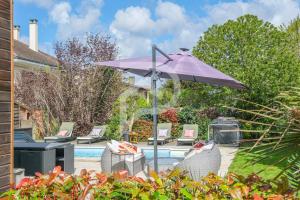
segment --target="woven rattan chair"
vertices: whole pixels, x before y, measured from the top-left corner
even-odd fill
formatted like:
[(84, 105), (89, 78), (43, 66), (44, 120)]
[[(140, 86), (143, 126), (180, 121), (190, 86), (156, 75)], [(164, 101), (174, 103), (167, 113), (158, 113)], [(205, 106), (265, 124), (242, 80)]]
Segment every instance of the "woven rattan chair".
[[(196, 181), (200, 181), (202, 177), (203, 177), (207, 175), (211, 172), (217, 174), (221, 164), (221, 154), (219, 149), (217, 145), (212, 142), (210, 142), (200, 150), (193, 150), (187, 155), (185, 159), (176, 166), (177, 167), (188, 172), (188, 174), (192, 179)], [(205, 148), (210, 145), (212, 145), (212, 148), (207, 149)]]

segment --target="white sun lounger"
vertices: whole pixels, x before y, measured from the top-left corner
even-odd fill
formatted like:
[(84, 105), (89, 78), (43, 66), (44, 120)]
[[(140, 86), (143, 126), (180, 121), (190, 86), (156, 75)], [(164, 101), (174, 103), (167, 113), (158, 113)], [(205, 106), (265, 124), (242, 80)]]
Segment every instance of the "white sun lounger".
[(107, 125), (103, 125), (101, 126), (94, 126), (92, 130), (87, 136), (77, 137), (77, 144), (82, 143), (87, 143), (91, 144), (92, 143), (106, 138), (105, 137), (104, 135), (107, 127)]

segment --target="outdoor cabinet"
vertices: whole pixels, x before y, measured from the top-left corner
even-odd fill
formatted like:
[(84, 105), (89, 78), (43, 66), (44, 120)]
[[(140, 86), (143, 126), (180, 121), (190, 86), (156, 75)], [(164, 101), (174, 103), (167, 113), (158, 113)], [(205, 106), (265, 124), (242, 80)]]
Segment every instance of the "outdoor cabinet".
[(25, 175), (28, 176), (34, 176), (36, 171), (44, 174), (45, 173), (49, 173), (47, 172), (52, 171), (55, 166), (56, 149), (51, 149), (49, 150), (42, 151), (28, 150), (15, 150), (14, 161), (14, 167), (17, 168), (24, 168), (25, 170)]
[(59, 147), (56, 148), (56, 164), (57, 166), (61, 166), (63, 171), (67, 172), (68, 173), (74, 173), (74, 145), (72, 144), (66, 144), (66, 145)]
[(74, 145), (66, 143), (65, 144), (59, 143), (46, 143), (24, 142), (15, 142), (14, 145), (15, 154), (14, 156), (15, 168), (21, 168), (25, 169), (25, 176), (31, 176), (35, 174), (35, 172), (39, 172), (45, 174), (53, 170), (55, 166), (61, 166), (63, 170), (69, 173), (74, 173)]

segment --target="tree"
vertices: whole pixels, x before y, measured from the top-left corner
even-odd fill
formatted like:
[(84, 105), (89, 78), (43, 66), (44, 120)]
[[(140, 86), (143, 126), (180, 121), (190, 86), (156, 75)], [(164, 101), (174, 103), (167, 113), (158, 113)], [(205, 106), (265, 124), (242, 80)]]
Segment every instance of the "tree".
[(117, 54), (116, 44), (111, 42), (110, 36), (97, 34), (95, 35), (88, 35), (84, 44), (77, 37), (63, 42), (58, 42), (55, 46), (55, 52), (61, 67), (62, 73), (61, 72), (62, 85), (65, 91), (64, 100), (65, 104), (63, 113), (61, 117), (64, 120), (75, 120), (79, 123), (81, 122), (96, 123), (101, 124), (105, 122), (110, 115), (110, 112), (112, 104), (117, 98), (122, 91), (121, 80), (122, 78), (120, 73), (110, 68), (102, 68), (91, 66), (91, 62), (95, 62), (105, 60), (113, 60)]
[[(234, 104), (239, 102), (232, 100), (232, 97), (240, 97), (244, 99), (263, 104), (268, 103), (281, 91), (286, 89), (299, 83), (299, 60), (294, 53), (287, 33), (274, 26), (270, 22), (265, 22), (252, 15), (247, 15), (239, 17), (235, 20), (230, 20), (222, 25), (214, 25), (207, 30), (200, 38), (192, 53), (198, 58), (240, 81), (250, 88), (245, 91), (238, 91), (225, 88), (217, 88), (197, 83), (183, 82), (182, 87), (185, 89), (181, 97), (183, 104), (190, 101), (195, 104), (205, 104), (209, 106), (212, 104), (222, 104), (226, 103)], [(239, 105), (241, 107), (250, 106), (244, 103)]]
[[(94, 34), (96, 35), (88, 34), (85, 41), (81, 41), (77, 38), (73, 38), (63, 42), (57, 42), (55, 49), (56, 56), (59, 62), (59, 67), (49, 72), (45, 71), (33, 72), (21, 72), (23, 73), (16, 85), (16, 95), (19, 102), (34, 110), (40, 110), (44, 111), (46, 117), (44, 119), (48, 125), (53, 121), (74, 121), (77, 125), (74, 131), (78, 134), (83, 134), (88, 132), (92, 125), (105, 123), (111, 114), (111, 108), (113, 103), (118, 97), (123, 90), (121, 73), (115, 70), (109, 68), (95, 67), (90, 63), (105, 60), (111, 60), (115, 58), (117, 54), (116, 44), (112, 42), (110, 37), (107, 35)], [(45, 132), (40, 135), (43, 136)]]

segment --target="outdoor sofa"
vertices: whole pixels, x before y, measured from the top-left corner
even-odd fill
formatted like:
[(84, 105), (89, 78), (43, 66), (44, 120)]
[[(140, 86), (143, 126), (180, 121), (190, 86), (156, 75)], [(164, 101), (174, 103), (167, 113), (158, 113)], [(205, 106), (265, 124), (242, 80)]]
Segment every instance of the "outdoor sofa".
[(75, 123), (73, 122), (62, 122), (62, 123), (59, 130), (58, 134), (56, 136), (52, 136), (44, 137), (44, 141), (47, 142), (65, 142), (70, 141), (74, 139), (73, 134), (73, 130)]
[[(157, 126), (157, 142), (161, 144), (164, 144), (170, 141), (168, 140), (171, 140), (171, 135), (172, 123), (159, 123)], [(153, 145), (154, 141), (154, 137), (150, 137), (149, 139), (148, 137), (148, 144), (152, 143)]]
[(201, 148), (199, 149), (191, 149), (191, 151), (187, 153), (183, 161), (180, 162), (176, 167), (180, 168), (180, 169), (188, 172), (189, 177), (196, 181), (200, 181), (202, 177), (206, 176), (207, 175), (211, 172), (218, 174), (219, 168), (220, 170), (221, 160), (221, 154), (219, 149), (217, 145), (212, 141), (209, 142)]
[(106, 138), (105, 137), (104, 135), (107, 127), (107, 125), (103, 125), (101, 126), (94, 126), (92, 130), (87, 136), (77, 137), (77, 144), (82, 143), (87, 143), (91, 144), (92, 143)]
[(145, 163), (145, 159), (146, 160), (144, 155), (141, 151), (135, 154), (131, 153), (125, 153), (122, 154), (111, 149), (111, 148), (108, 143), (101, 157), (101, 167), (102, 171), (106, 173), (110, 173), (117, 172), (121, 170), (127, 170), (130, 176), (131, 175), (135, 175), (140, 172), (144, 170)]
[(183, 129), (182, 135), (181, 137), (177, 139), (177, 145), (184, 143), (191, 143), (193, 146), (196, 141), (198, 136), (198, 125), (196, 124), (184, 124)]

